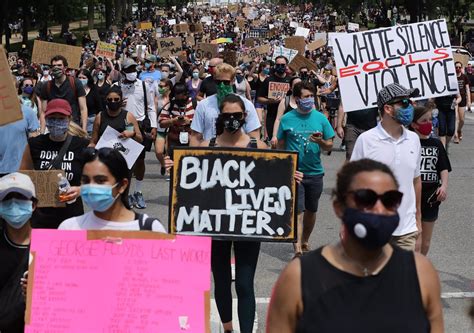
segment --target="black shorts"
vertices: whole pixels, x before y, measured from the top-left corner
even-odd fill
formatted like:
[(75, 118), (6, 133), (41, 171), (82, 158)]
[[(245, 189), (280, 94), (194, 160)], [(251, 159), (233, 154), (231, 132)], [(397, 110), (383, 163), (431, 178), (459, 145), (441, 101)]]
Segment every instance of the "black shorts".
[(427, 204), (422, 204), (421, 209), (421, 218), (422, 222), (434, 222), (438, 219), (439, 209), (440, 203), (438, 202), (431, 205), (426, 203)]
[(298, 198), (297, 196), (298, 213), (301, 213), (307, 210), (311, 212), (317, 212), (318, 208), (319, 199), (322, 193), (323, 187), (323, 175), (316, 175), (312, 176), (308, 175), (304, 175), (302, 183), (298, 185)]
[(141, 125), (141, 123), (140, 121), (138, 122), (140, 130), (143, 138), (143, 142), (141, 144), (145, 147), (140, 154), (138, 158), (139, 159), (144, 159), (147, 151), (148, 152), (151, 151), (153, 140), (147, 136), (147, 135), (144, 131)]

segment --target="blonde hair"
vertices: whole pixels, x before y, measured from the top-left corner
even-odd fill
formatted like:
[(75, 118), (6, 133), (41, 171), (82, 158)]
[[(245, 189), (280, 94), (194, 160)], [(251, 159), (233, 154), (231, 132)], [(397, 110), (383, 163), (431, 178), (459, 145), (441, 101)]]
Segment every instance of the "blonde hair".
[(226, 63), (222, 63), (217, 66), (215, 72), (215, 77), (225, 73), (231, 75), (231, 79), (232, 81), (235, 77), (235, 71), (234, 67)]
[(88, 138), (88, 133), (84, 131), (81, 127), (72, 121), (71, 121), (69, 125), (68, 132), (70, 135), (79, 137), (84, 138)]

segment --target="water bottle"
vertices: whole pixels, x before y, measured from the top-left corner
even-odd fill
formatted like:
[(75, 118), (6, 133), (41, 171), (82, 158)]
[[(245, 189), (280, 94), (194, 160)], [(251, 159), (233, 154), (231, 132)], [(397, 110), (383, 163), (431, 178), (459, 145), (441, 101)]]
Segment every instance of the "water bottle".
[[(59, 195), (59, 200), (60, 202), (64, 202), (66, 201), (67, 193), (71, 187), (71, 186), (69, 182), (66, 177), (59, 173), (58, 175), (57, 175), (59, 179), (58, 183)], [(66, 202), (69, 204), (75, 203), (76, 199), (73, 200), (69, 201)]]
[(456, 108), (456, 98), (454, 98), (452, 103), (451, 106), (451, 110), (455, 110)]

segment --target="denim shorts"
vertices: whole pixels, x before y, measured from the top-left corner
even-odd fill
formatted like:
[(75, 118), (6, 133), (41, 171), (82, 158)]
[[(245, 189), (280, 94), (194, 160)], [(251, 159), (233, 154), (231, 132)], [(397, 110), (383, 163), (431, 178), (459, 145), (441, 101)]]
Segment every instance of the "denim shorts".
[(317, 212), (318, 208), (319, 199), (322, 193), (323, 189), (323, 175), (304, 175), (303, 181), (298, 185), (298, 194), (297, 199), (298, 213), (301, 213), (307, 210), (311, 212)]

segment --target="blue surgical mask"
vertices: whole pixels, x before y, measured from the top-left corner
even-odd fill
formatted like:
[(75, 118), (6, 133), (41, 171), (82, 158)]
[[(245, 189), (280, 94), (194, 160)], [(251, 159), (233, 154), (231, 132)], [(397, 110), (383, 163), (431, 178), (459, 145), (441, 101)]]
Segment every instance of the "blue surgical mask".
[(145, 67), (147, 70), (150, 69), (152, 64), (147, 62), (145, 63)]
[(99, 80), (100, 80), (104, 79), (105, 75), (104, 77), (104, 73), (100, 72), (97, 74), (98, 81)]
[(263, 71), (263, 74), (268, 75), (270, 74), (270, 69), (268, 68), (264, 68), (266, 69), (263, 69), (262, 73)]
[(389, 242), (393, 232), (395, 231), (399, 224), (399, 217), (398, 213), (394, 215), (384, 215), (369, 213), (353, 208), (346, 208), (343, 215), (342, 220), (351, 235), (364, 247), (371, 250), (380, 248)]
[(117, 186), (118, 183), (114, 185), (109, 185), (87, 184), (81, 186), (81, 196), (86, 205), (94, 211), (103, 212), (109, 209), (120, 195), (120, 192), (115, 198), (112, 193), (112, 189)]
[(199, 79), (199, 72), (193, 72), (192, 75), (193, 78), (195, 79)]
[(80, 81), (84, 87), (87, 86), (88, 82), (88, 79), (80, 79)]
[(311, 112), (313, 108), (314, 104), (314, 98), (312, 97), (308, 97), (306, 98), (302, 98), (298, 100), (298, 107), (297, 111), (303, 114), (307, 114)]
[(20, 229), (28, 222), (31, 217), (33, 212), (33, 208), (32, 201), (29, 200), (11, 199), (4, 201), (0, 202), (0, 217), (4, 219), (10, 226), (16, 229)]
[(46, 118), (45, 122), (48, 129), (52, 137), (61, 137), (65, 135), (68, 130), (69, 124), (69, 119)]
[(404, 126), (407, 126), (411, 124), (413, 120), (414, 116), (414, 108), (410, 103), (406, 108), (402, 107), (398, 109), (395, 109), (395, 114), (394, 118), (396, 121)]

